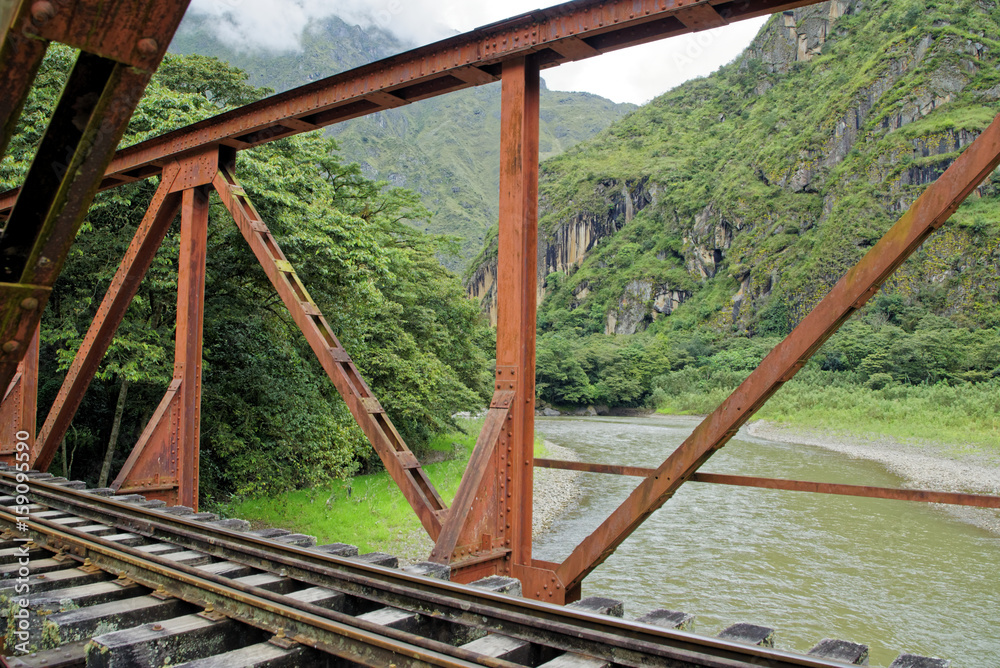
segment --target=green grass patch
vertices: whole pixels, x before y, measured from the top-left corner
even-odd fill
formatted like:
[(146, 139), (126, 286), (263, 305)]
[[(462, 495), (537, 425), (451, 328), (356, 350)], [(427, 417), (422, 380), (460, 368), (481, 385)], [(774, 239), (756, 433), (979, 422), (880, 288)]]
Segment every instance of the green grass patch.
[[(858, 436), (881, 435), (905, 442), (932, 442), (944, 444), (958, 451), (975, 451), (996, 455), (1000, 449), (1000, 388), (996, 383), (915, 385), (892, 384), (877, 390), (860, 385), (840, 386), (821, 386), (793, 381), (776, 393), (755, 416), (785, 425)], [(709, 390), (686, 392), (669, 397), (658, 409), (661, 414), (708, 414), (733, 391), (727, 387)]]
[(537, 458), (548, 458), (551, 454), (549, 450), (545, 444), (544, 440), (536, 435), (534, 441), (534, 456)]
[[(271, 496), (234, 500), (220, 509), (227, 515), (273, 527), (278, 527), (315, 536), (320, 543), (342, 542), (357, 545), (361, 552), (382, 551), (410, 558), (424, 558), (427, 554), (420, 551), (429, 543), (422, 539), (425, 535), (417, 517), (390, 476), (385, 471), (333, 482), (327, 485), (287, 492)], [(464, 430), (440, 434), (431, 441), (421, 458), (425, 461), (435, 459), (434, 453), (446, 453), (449, 459), (425, 465), (424, 470), (446, 503), (451, 504), (484, 422), (481, 418), (459, 420), (460, 427)], [(535, 456), (547, 456), (541, 439), (535, 438)]]

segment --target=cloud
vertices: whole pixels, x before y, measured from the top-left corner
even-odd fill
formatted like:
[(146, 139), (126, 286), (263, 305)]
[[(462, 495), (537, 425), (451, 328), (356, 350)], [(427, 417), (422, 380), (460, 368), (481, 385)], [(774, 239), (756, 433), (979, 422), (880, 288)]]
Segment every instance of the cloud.
[[(217, 0), (192, 0), (190, 13), (214, 22), (219, 39), (231, 46), (245, 50), (295, 51), (300, 48), (299, 38), (310, 21), (335, 14), (349, 24), (386, 30), (411, 45), (422, 45), (539, 7), (539, 0), (509, 0), (503, 3), (486, 3), (473, 0), (454, 0), (442, 3), (430, 0)], [(643, 103), (690, 78), (706, 75), (737, 56), (746, 46), (766, 19), (762, 18), (738, 23), (723, 28), (661, 41), (546, 70), (543, 75), (550, 89), (593, 92), (618, 102)]]
[(584, 91), (594, 93), (618, 102), (644, 103), (689, 79), (706, 76), (734, 59), (745, 49), (767, 19), (765, 17), (736, 23), (725, 27), (663, 40), (613, 52), (578, 62), (565, 64), (542, 72), (548, 88), (555, 90)]
[(348, 23), (360, 25), (366, 28), (381, 28), (414, 45), (429, 43), (454, 33), (441, 18), (440, 6), (425, 0), (341, 0), (334, 2), (326, 0), (192, 0), (189, 11), (192, 15), (213, 21), (217, 36), (227, 45), (244, 50), (264, 49), (274, 51), (292, 51), (300, 49), (300, 36), (310, 21), (336, 15)]

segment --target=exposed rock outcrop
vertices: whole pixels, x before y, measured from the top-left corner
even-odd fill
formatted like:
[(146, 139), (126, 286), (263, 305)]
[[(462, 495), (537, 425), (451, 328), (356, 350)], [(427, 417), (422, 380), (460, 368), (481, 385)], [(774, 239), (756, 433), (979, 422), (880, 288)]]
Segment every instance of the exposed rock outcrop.
[[(591, 249), (604, 238), (609, 237), (632, 221), (636, 214), (654, 202), (657, 188), (648, 186), (648, 177), (640, 180), (622, 182), (611, 180), (602, 181), (596, 191), (605, 205), (594, 211), (580, 212), (573, 215), (567, 220), (556, 223), (547, 234), (540, 231), (538, 246), (538, 300), (544, 299), (545, 277), (554, 272), (569, 273), (581, 264)], [(496, 239), (484, 255), (486, 259), (475, 267), (466, 282), (467, 294), (479, 300), (484, 312), (488, 313), (492, 324), (496, 324), (496, 297), (497, 263)], [(577, 294), (578, 304), (582, 303), (590, 292), (584, 284)]]
[(654, 202), (657, 188), (648, 186), (649, 177), (640, 180), (621, 182), (609, 179), (601, 182), (595, 192), (606, 205), (594, 211), (580, 212), (553, 226), (548, 234), (540, 235), (538, 268), (540, 280), (552, 272), (566, 273), (581, 263), (593, 246), (602, 239), (610, 236), (632, 221), (635, 215)]
[(633, 334), (643, 329), (651, 322), (661, 315), (668, 315), (691, 296), (687, 291), (673, 289), (668, 285), (654, 286), (652, 281), (635, 280), (628, 283), (615, 308), (608, 312), (605, 327), (605, 334)]
[(730, 248), (734, 234), (739, 232), (743, 227), (743, 222), (737, 218), (731, 219), (712, 202), (696, 216), (690, 234), (684, 237), (684, 251), (688, 272), (694, 276), (704, 280), (715, 276), (727, 250)]
[(654, 319), (661, 315), (669, 315), (679, 306), (691, 296), (689, 291), (671, 289), (667, 286), (661, 286), (654, 296), (652, 308)]
[[(918, 42), (897, 57), (883, 63), (883, 71), (877, 79), (857, 92), (848, 109), (833, 124), (830, 135), (822, 149), (802, 151), (798, 154), (796, 162), (783, 173), (767, 175), (768, 180), (794, 192), (816, 192), (818, 188), (814, 181), (819, 174), (834, 167), (844, 160), (862, 137), (863, 130), (885, 94), (894, 89), (901, 78), (918, 66), (927, 57), (940, 50), (951, 52), (960, 47), (956, 36), (943, 36), (937, 39), (927, 34)], [(897, 109), (890, 113), (883, 113), (881, 121), (873, 131), (878, 136), (900, 128), (922, 118), (940, 106), (949, 102), (968, 85), (969, 76), (958, 67), (948, 64), (935, 69), (924, 86), (899, 102)], [(873, 181), (882, 175), (872, 174)]]
[(652, 296), (652, 283), (645, 281), (632, 281), (626, 285), (624, 294), (619, 300), (616, 308), (608, 314), (605, 330), (605, 334), (632, 334), (636, 332), (648, 315), (648, 304)]
[(497, 257), (495, 253), (476, 266), (466, 281), (466, 291), (469, 296), (478, 300), (484, 312), (489, 316), (491, 325), (496, 326), (497, 322), (497, 282), (498, 270)]
[(856, 1), (833, 0), (828, 2), (783, 12), (779, 19), (778, 27), (767, 32), (755, 41), (749, 49), (748, 57), (758, 59), (764, 63), (770, 72), (783, 74), (789, 71), (793, 63), (811, 60), (815, 56), (821, 54), (832, 23), (852, 9)]

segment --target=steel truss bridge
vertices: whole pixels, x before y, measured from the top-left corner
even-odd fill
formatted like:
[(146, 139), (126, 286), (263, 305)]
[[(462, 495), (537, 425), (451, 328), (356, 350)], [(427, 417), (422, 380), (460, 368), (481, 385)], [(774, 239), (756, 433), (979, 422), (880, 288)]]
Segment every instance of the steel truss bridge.
[[(0, 4), (0, 91), (0, 155), (6, 150), (48, 45), (55, 40), (80, 51), (22, 187), (0, 195), (0, 282), (0, 387), (4, 387), (0, 460), (15, 465), (17, 440), (29, 443), (29, 466), (45, 472), (167, 231), (179, 212), (181, 232), (174, 373), (162, 400), (112, 486), (114, 490), (197, 508), (202, 337), (208, 203), (215, 190), (326, 372), (435, 544), (430, 560), (450, 566), (454, 579), (464, 583), (494, 574), (519, 578), (528, 597), (561, 604), (579, 599), (583, 580), (685, 483), (713, 483), (999, 508), (1000, 497), (704, 474), (698, 468), (736, 432), (959, 206), (1000, 163), (1000, 120), (986, 129), (732, 394), (656, 469), (537, 460), (533, 457), (535, 369), (539, 74), (543, 69), (629, 47), (810, 4), (813, 0), (577, 0), (515, 17), (291, 90), (121, 150), (116, 150), (128, 122), (188, 5), (187, 0), (25, 0)], [(240, 182), (235, 154), (272, 141), (455, 91), (498, 81), (502, 87), (497, 352), (495, 390), (481, 434), (452, 505), (443, 501), (307, 290)], [(35, 434), (39, 321), (79, 228), (97, 191), (159, 176), (159, 185), (40, 430)], [(638, 484), (626, 500), (560, 564), (534, 559), (531, 540), (533, 469), (538, 466), (638, 476)]]

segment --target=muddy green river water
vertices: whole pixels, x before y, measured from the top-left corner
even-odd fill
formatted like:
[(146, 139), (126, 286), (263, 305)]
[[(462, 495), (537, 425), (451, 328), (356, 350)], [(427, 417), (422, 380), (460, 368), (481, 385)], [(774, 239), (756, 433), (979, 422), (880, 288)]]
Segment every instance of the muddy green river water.
[[(902, 651), (951, 659), (953, 668), (1000, 668), (1000, 537), (954, 518), (945, 510), (928, 504), (688, 483), (584, 582), (583, 595), (602, 595), (625, 600), (627, 617), (633, 618), (659, 607), (697, 614), (695, 632), (713, 634), (735, 622), (749, 622), (776, 628), (776, 647), (805, 651), (823, 638), (833, 637), (870, 644), (872, 666), (887, 666)], [(539, 436), (577, 452), (582, 461), (656, 467), (691, 432), (697, 420), (680, 418), (548, 418), (535, 420)], [(777, 443), (740, 434), (710, 460), (701, 471), (896, 487), (905, 483), (878, 464), (812, 446)], [(626, 497), (639, 479), (599, 474), (580, 474), (575, 480), (583, 495), (534, 543), (534, 558), (560, 561)]]

